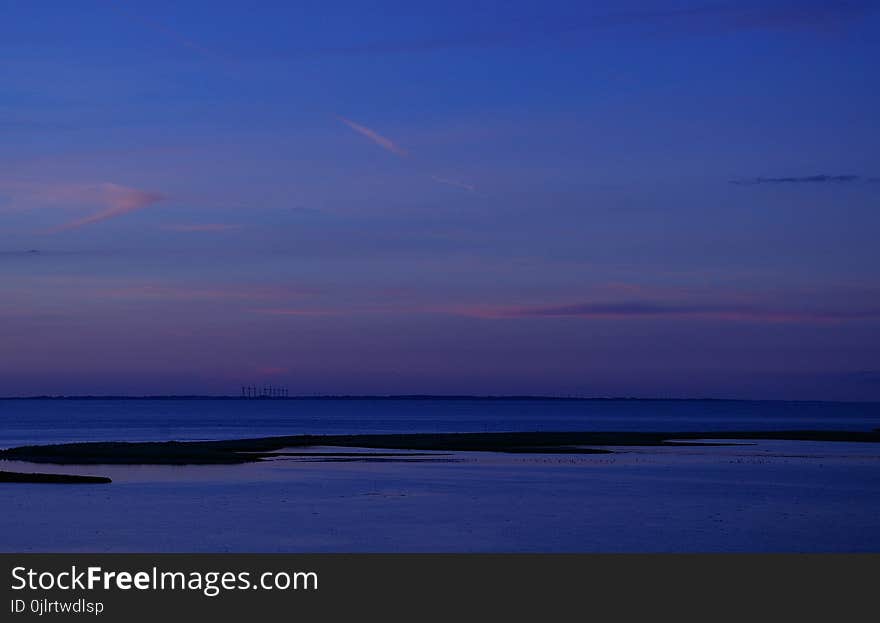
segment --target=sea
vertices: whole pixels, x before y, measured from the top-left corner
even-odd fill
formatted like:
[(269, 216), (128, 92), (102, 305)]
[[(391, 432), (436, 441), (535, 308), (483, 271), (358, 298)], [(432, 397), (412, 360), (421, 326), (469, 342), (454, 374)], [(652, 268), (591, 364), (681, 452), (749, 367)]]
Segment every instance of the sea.
[(382, 434), (393, 433), (551, 431), (674, 431), (851, 430), (869, 430), (880, 428), (880, 403), (689, 400), (498, 398), (458, 398), (410, 397), (406, 398), (303, 398), (279, 399), (197, 398), (56, 398), (0, 399), (0, 449), (22, 445), (93, 441), (117, 441), (214, 440), (302, 434)]
[[(262, 461), (238, 465), (52, 465), (0, 460), (0, 470), (106, 476), (112, 485), (0, 484), (0, 552), (740, 552), (880, 552), (880, 443), (761, 440), (712, 442), (710, 434), (703, 446), (617, 447), (612, 454), (449, 452), (330, 458), (337, 448), (310, 448), (308, 456), (280, 454)], [(809, 429), (873, 430), (880, 427), (880, 404), (797, 402), (423, 398), (380, 399), (0, 399), (0, 447), (67, 442), (224, 439), (303, 434), (520, 431), (703, 431)]]

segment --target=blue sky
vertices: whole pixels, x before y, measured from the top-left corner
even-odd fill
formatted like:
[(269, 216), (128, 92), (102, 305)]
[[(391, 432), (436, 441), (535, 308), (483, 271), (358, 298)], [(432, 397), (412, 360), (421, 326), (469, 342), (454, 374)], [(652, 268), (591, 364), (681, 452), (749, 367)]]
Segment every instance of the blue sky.
[(82, 0), (77, 2), (0, 2), (0, 393), (229, 393), (243, 383), (276, 382), (296, 393), (505, 393), (880, 400), (880, 284), (877, 277), (879, 90), (880, 2), (376, 2), (270, 3)]

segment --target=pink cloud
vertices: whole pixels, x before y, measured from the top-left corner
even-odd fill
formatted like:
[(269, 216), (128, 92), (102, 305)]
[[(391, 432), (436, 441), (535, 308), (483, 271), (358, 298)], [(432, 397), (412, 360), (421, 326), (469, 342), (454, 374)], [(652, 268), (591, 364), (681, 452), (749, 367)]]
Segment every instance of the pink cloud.
[(243, 225), (237, 224), (209, 223), (203, 224), (187, 224), (165, 225), (162, 229), (179, 232), (221, 232), (241, 229)]
[(401, 157), (407, 157), (409, 154), (407, 150), (399, 146), (389, 139), (369, 128), (344, 117), (336, 116), (337, 119), (381, 147)]
[(150, 206), (164, 199), (163, 195), (156, 193), (123, 186), (111, 183), (103, 183), (92, 186), (74, 186), (55, 192), (60, 192), (59, 198), (84, 203), (92, 203), (103, 205), (105, 209), (80, 219), (69, 222), (54, 229), (53, 232), (57, 232), (69, 230), (115, 218)]
[(0, 191), (7, 196), (8, 200), (2, 207), (14, 210), (28, 210), (49, 208), (72, 209), (80, 210), (102, 208), (97, 212), (54, 228), (50, 232), (57, 232), (76, 228), (114, 218), (145, 208), (165, 199), (164, 195), (155, 192), (138, 189), (108, 182), (90, 184), (8, 180), (0, 179)]

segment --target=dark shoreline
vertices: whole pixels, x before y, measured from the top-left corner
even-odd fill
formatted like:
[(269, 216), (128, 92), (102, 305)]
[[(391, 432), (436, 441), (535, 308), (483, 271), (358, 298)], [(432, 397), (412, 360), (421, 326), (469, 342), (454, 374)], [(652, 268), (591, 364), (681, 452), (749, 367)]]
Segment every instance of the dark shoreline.
[(43, 484), (110, 484), (112, 480), (106, 477), (57, 474), (33, 473), (27, 473), (4, 471), (0, 471), (0, 483)]
[(238, 464), (260, 461), (285, 448), (327, 447), (417, 451), (470, 451), (516, 453), (606, 454), (615, 452), (603, 446), (665, 446), (704, 445), (699, 440), (712, 439), (736, 441), (759, 440), (818, 441), (880, 443), (880, 430), (866, 431), (841, 431), (801, 430), (797, 431), (715, 431), (693, 432), (525, 432), (503, 433), (437, 433), (346, 435), (299, 435), (218, 441), (168, 442), (94, 442), (22, 447), (0, 450), (0, 459), (59, 465), (205, 465)]

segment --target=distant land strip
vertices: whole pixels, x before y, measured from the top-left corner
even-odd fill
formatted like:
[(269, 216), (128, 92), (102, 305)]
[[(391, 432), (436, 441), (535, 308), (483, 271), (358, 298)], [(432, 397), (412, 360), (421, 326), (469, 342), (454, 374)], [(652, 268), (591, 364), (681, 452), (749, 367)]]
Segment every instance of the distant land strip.
[(0, 450), (0, 459), (59, 465), (190, 465), (239, 464), (261, 461), (284, 449), (322, 447), (420, 451), (585, 454), (605, 454), (615, 452), (605, 446), (689, 446), (706, 445), (699, 440), (775, 440), (880, 443), (880, 428), (870, 431), (819, 431), (815, 430), (775, 431), (635, 432), (522, 432), (500, 433), (437, 433), (338, 435), (297, 435), (221, 441), (117, 442), (96, 442), (25, 446)]
[(263, 396), (249, 397), (237, 395), (195, 395), (46, 395), (0, 396), (0, 401), (29, 401), (33, 400), (82, 401), (88, 400), (101, 401), (143, 400), (216, 401), (220, 400), (239, 401), (344, 401), (414, 401), (418, 400), (433, 401), (561, 401), (598, 402), (705, 402), (750, 403), (833, 404), (863, 404), (880, 406), (879, 401), (841, 401), (829, 400), (721, 398), (703, 397), (686, 398), (675, 397), (586, 396), (570, 395), (436, 395), (429, 394), (353, 395), (297, 395), (281, 397), (275, 396)]

